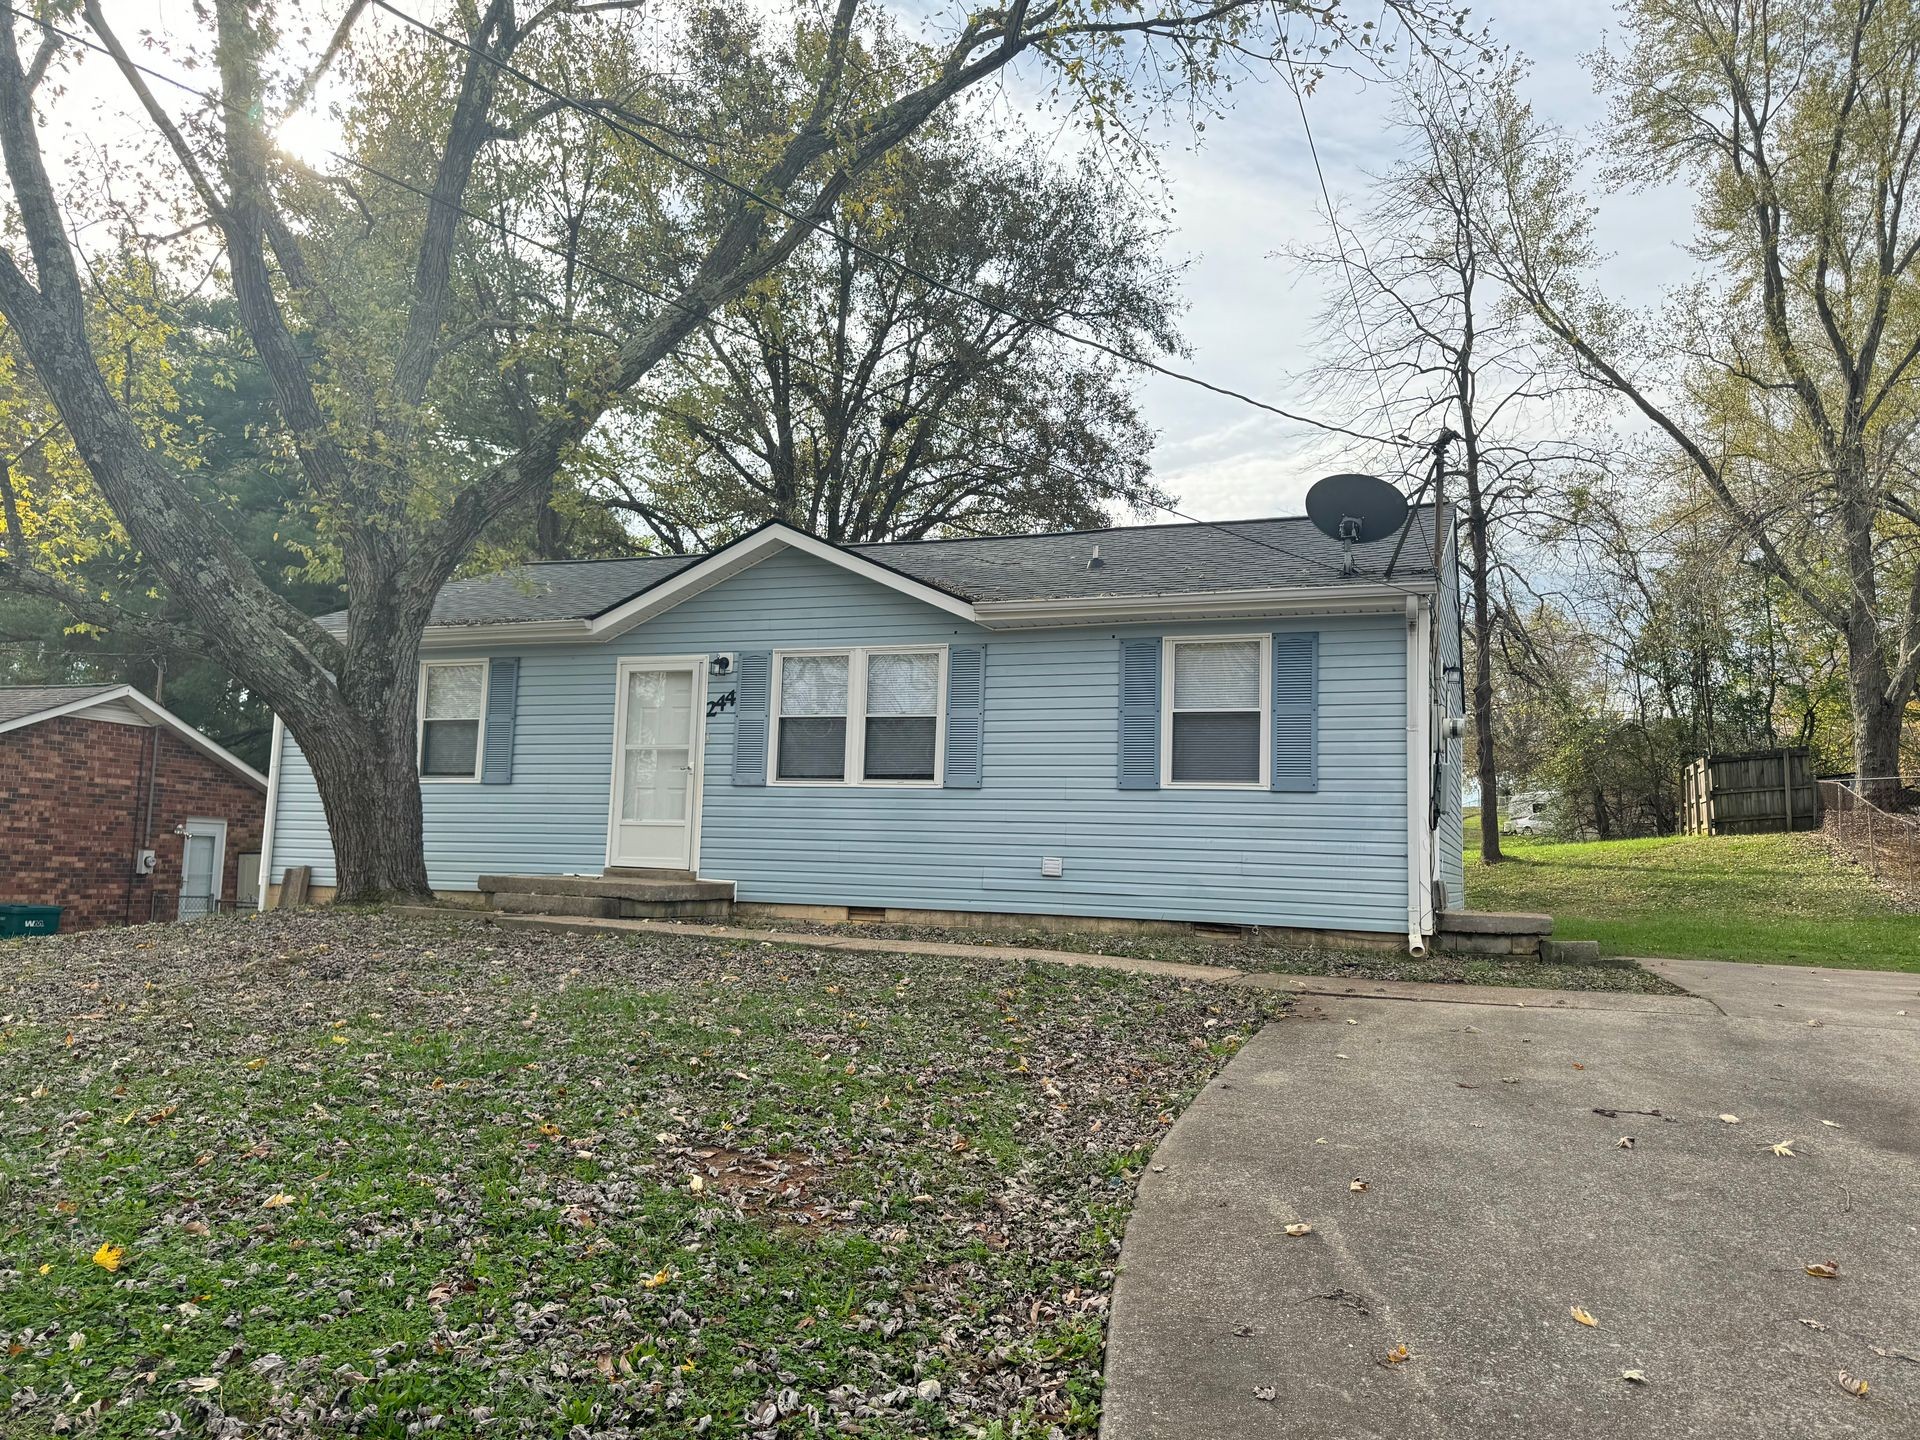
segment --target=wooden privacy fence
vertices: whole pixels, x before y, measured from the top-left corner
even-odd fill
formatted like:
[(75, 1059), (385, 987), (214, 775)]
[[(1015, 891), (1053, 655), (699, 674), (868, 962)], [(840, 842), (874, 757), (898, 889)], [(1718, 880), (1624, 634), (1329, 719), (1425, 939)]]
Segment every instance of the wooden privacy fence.
[(1708, 835), (1771, 833), (1820, 827), (1820, 795), (1813, 776), (1809, 751), (1804, 747), (1783, 747), (1764, 751), (1703, 756), (1690, 763), (1683, 773), (1682, 826), (1686, 833)]
[(1853, 781), (1820, 781), (1820, 787), (1824, 808), (1823, 832), (1835, 845), (1879, 881), (1907, 894), (1920, 897), (1920, 817), (1890, 812), (1866, 800)]

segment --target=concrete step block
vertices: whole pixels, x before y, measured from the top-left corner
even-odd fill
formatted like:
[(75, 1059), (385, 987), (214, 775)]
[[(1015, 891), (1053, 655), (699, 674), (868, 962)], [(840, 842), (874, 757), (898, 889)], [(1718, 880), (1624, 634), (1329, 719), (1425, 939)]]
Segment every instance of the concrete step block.
[(1552, 933), (1553, 923), (1550, 915), (1516, 912), (1449, 911), (1441, 912), (1437, 919), (1437, 929), (1443, 934), (1518, 935), (1544, 936)]
[(1597, 963), (1600, 958), (1599, 942), (1589, 940), (1558, 940), (1548, 939), (1542, 942), (1541, 951), (1542, 959), (1555, 963), (1574, 964), (1584, 964)]

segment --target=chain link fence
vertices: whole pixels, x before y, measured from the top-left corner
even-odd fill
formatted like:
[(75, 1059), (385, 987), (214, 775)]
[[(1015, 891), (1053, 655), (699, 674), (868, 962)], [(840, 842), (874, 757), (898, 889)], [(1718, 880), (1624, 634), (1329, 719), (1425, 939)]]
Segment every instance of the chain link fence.
[(1822, 831), (1835, 847), (1866, 869), (1875, 879), (1911, 899), (1920, 900), (1920, 817), (1886, 810), (1866, 799), (1857, 780), (1820, 780), (1823, 815)]

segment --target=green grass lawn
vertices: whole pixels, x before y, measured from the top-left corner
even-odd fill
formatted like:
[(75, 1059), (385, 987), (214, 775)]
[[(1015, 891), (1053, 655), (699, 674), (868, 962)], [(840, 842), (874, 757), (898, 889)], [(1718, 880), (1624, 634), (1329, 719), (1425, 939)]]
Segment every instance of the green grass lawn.
[(1494, 867), (1479, 863), (1476, 844), (1469, 850), (1466, 875), (1469, 903), (1475, 909), (1541, 911), (1552, 914), (1558, 938), (1598, 940), (1606, 954), (1643, 957), (1705, 958), (1920, 972), (1920, 915), (1902, 909), (1858, 868), (1836, 860), (1816, 834), (1737, 837), (1686, 837), (1566, 844), (1504, 838), (1507, 860)]
[(0, 1428), (9, 1440), (74, 1435), (612, 1435), (1091, 1436), (1097, 1427), (1107, 1299), (1136, 1177), (1173, 1117), (1278, 1004), (1253, 993), (1039, 965), (801, 951), (690, 939), (585, 938), (338, 912), (249, 917), (0, 944)]

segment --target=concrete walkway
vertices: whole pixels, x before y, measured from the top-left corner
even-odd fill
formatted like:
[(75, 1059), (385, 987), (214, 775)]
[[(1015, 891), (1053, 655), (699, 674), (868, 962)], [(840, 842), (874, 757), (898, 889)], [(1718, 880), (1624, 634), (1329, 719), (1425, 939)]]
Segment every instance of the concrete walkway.
[(1355, 997), (1497, 1006), (1666, 1013), (1708, 1012), (1713, 1007), (1694, 997), (1610, 992), (1585, 992), (1307, 976), (1036, 947), (899, 939), (657, 920), (535, 916), (439, 906), (396, 907), (394, 913), (414, 918), (468, 920), (519, 928), (582, 933), (624, 933), (714, 939), (777, 947), (995, 960), (1017, 960), (1154, 975), (1195, 983), (1245, 986), (1302, 996)]
[[(1704, 999), (1654, 1012), (1591, 1007), (1386, 1003), (1375, 998), (1314, 998), (1261, 1032), (1186, 1112), (1153, 1157), (1127, 1230), (1109, 1337), (1104, 1440), (1370, 1436), (1449, 1440), (1920, 1436), (1920, 1026), (1920, 977), (1671, 962), (1656, 967)], [(1815, 1278), (1804, 1267), (1832, 1261), (1839, 1278)], [(1841, 1374), (1868, 1383), (1864, 1398), (1842, 1388)]]

